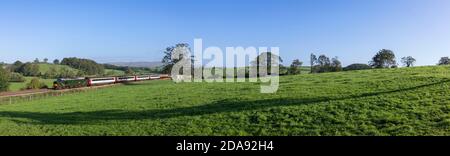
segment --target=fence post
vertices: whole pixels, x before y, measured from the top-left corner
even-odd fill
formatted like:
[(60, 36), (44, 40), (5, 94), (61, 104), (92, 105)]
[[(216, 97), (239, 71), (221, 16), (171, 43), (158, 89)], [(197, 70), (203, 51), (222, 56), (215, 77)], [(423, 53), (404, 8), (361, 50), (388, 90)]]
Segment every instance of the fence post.
[(12, 97), (9, 97), (9, 104), (12, 104)]

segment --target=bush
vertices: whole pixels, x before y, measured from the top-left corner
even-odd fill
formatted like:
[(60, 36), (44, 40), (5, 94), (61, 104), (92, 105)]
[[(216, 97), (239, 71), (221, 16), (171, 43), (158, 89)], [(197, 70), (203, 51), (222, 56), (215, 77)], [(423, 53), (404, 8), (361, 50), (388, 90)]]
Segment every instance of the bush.
[(41, 80), (38, 78), (34, 78), (26, 85), (26, 89), (39, 89), (48, 88), (48, 86), (44, 83), (39, 81)]
[(3, 68), (4, 67), (0, 65), (0, 92), (5, 91), (7, 91), (9, 88), (9, 72), (8, 72)]
[(26, 63), (24, 64), (16, 71), (26, 76), (40, 76), (41, 73), (40, 72), (39, 68), (40, 68), (38, 64), (32, 63)]
[(22, 74), (18, 73), (11, 73), (10, 75), (9, 82), (25, 82), (26, 80), (24, 76)]
[(365, 64), (352, 64), (344, 68), (344, 71), (359, 70), (371, 69), (371, 67), (369, 65)]

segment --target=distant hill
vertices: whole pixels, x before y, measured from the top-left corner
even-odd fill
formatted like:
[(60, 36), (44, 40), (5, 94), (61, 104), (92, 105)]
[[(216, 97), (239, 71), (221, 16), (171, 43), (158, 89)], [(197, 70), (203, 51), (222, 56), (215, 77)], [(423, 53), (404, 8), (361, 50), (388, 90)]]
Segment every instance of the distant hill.
[(118, 66), (122, 66), (135, 67), (144, 67), (151, 68), (160, 66), (163, 64), (160, 62), (111, 62), (106, 64), (110, 64)]

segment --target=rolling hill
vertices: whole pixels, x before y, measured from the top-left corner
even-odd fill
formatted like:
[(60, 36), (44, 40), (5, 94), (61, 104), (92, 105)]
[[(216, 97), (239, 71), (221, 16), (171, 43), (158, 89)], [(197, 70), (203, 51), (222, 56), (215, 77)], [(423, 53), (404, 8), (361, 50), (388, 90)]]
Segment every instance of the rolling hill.
[(40, 63), (39, 66), (39, 71), (43, 74), (50, 70), (51, 67), (55, 68), (58, 71), (62, 70), (61, 69), (61, 68), (65, 68), (76, 73), (80, 70), (76, 69), (75, 69), (66, 65), (49, 64), (46, 63)]
[(0, 105), (0, 135), (167, 135), (171, 136), (186, 135), (231, 135), (254, 136), (279, 135), (284, 136), (301, 135), (326, 136), (335, 135), (375, 135), (379, 136), (428, 135), (450, 135), (450, 66), (432, 66), (394, 69), (379, 69), (319, 74), (308, 74), (280, 77), (280, 87), (276, 94), (260, 94), (260, 83), (175, 83), (171, 81), (150, 81), (123, 85), (81, 93), (10, 105)]
[(132, 67), (141, 67), (152, 68), (157, 67), (162, 65), (162, 63), (160, 62), (111, 62), (107, 64), (109, 64), (119, 66), (123, 66), (127, 67), (125, 66)]

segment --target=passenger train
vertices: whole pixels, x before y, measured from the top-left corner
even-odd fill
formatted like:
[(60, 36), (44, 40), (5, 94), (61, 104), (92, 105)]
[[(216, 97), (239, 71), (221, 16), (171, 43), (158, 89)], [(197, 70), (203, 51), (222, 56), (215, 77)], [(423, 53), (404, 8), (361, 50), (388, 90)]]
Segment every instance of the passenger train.
[(150, 80), (163, 79), (170, 79), (170, 75), (161, 74), (163, 75), (142, 75), (126, 76), (112, 77), (108, 77), (90, 78), (90, 77), (74, 79), (57, 79), (53, 84), (53, 89), (58, 90), (64, 89), (77, 88), (93, 86), (112, 84), (119, 83), (131, 82), (140, 81)]

